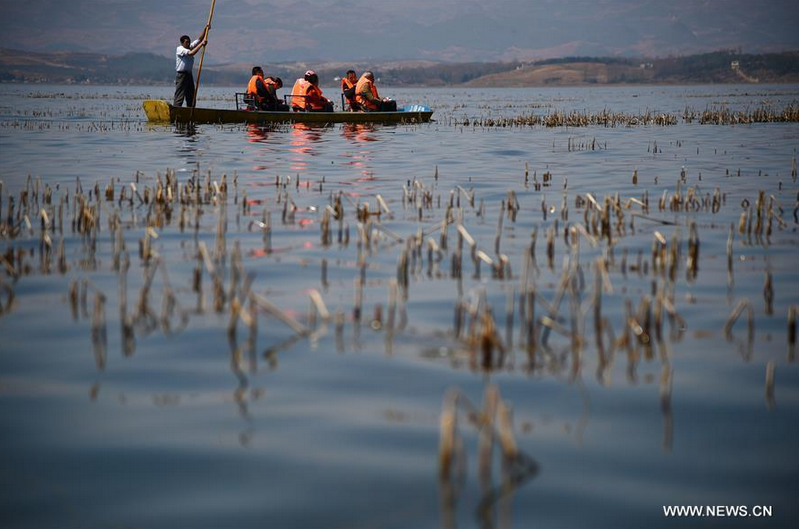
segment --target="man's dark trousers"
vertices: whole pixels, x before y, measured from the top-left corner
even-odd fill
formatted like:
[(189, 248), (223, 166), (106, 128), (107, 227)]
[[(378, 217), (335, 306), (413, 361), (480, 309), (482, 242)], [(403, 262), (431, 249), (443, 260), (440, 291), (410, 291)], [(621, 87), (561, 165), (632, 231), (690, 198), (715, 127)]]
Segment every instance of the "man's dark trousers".
[(185, 98), (187, 108), (193, 106), (194, 100), (195, 87), (192, 72), (176, 72), (175, 85), (174, 106), (178, 107), (182, 106)]

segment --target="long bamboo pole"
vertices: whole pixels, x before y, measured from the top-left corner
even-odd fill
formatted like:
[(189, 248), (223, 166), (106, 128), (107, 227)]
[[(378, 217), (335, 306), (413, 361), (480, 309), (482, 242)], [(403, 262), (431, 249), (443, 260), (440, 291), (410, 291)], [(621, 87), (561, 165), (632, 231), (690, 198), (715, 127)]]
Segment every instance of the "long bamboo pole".
[[(192, 106), (192, 111), (191, 113), (193, 118), (193, 110), (196, 105), (200, 83), (201, 75), (206, 47), (204, 46), (202, 50), (201, 55), (200, 62), (198, 68), (198, 72), (195, 89), (194, 96), (194, 100)], [(205, 30), (205, 37), (207, 40), (210, 30), (211, 24), (214, 12), (216, 0), (212, 0), (210, 11), (207, 23)]]

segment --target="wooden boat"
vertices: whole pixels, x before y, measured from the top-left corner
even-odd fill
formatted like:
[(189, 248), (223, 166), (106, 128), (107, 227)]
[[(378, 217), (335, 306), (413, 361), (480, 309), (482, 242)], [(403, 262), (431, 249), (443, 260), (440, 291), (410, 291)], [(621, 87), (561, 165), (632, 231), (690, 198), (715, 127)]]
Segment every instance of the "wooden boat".
[(149, 122), (172, 123), (274, 123), (287, 122), (316, 124), (339, 123), (415, 123), (428, 122), (433, 113), (429, 108), (418, 105), (407, 106), (399, 110), (390, 112), (310, 112), (241, 110), (223, 109), (176, 107), (164, 100), (147, 100), (142, 103)]

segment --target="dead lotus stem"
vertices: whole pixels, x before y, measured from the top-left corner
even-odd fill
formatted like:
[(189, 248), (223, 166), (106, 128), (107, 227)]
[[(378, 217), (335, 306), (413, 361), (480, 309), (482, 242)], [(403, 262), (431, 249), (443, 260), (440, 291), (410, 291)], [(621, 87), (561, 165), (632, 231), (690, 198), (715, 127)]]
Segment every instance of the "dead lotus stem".
[(233, 253), (231, 257), (230, 268), (228, 294), (228, 298), (231, 299), (236, 296), (240, 280), (243, 273), (243, 268), (239, 241), (235, 241)]
[(644, 296), (641, 300), (639, 306), (637, 320), (641, 323), (642, 333), (639, 338), (643, 344), (651, 344), (651, 324), (652, 320), (651, 313), (651, 301), (649, 296)]
[(432, 254), (435, 253), (436, 255), (436, 260), (441, 260), (442, 256), (441, 248), (439, 246), (436, 242), (434, 238), (428, 236), (427, 240), (428, 252), (428, 262), (433, 260)]
[(447, 245), (449, 220), (447, 215), (445, 215), (444, 219), (442, 219), (440, 226), (441, 231), (440, 236), (439, 243), (442, 249), (447, 249)]
[(689, 247), (688, 269), (692, 276), (696, 276), (698, 265), (699, 248), (700, 244), (698, 234), (697, 226), (695, 220), (690, 224)]
[(687, 326), (684, 320), (679, 314), (674, 306), (668, 297), (664, 296), (663, 299), (663, 306), (666, 310), (669, 315), (671, 325), (674, 330), (675, 326), (677, 331), (680, 332)]
[(664, 225), (677, 225), (677, 223), (675, 222), (657, 218), (642, 214), (639, 212), (633, 212), (632, 215), (633, 218), (639, 218)]
[[(74, 279), (70, 281), (69, 288), (69, 294), (68, 294), (70, 305), (71, 313), (74, 320), (78, 319), (79, 311), (78, 313), (79, 301), (79, 282)], [(789, 312), (789, 318), (790, 316), (790, 310)]]
[(214, 274), (213, 277), (213, 285), (212, 285), (214, 297), (214, 310), (220, 314), (224, 309), (225, 301), (225, 292), (222, 278), (219, 274)]
[(745, 309), (747, 312), (748, 334), (748, 339), (751, 343), (753, 339), (754, 331), (754, 313), (748, 299), (742, 299), (737, 305), (728, 318), (724, 328), (724, 333), (728, 340), (732, 338), (732, 329), (738, 319)]
[(799, 315), (799, 306), (793, 305), (788, 308), (788, 314), (787, 335), (788, 345), (792, 347), (795, 346), (797, 337), (797, 318)]
[(603, 208), (602, 207), (591, 193), (586, 193), (586, 197), (591, 204), (595, 208), (601, 213), (603, 212)]
[(571, 331), (562, 326), (562, 325), (553, 319), (548, 316), (542, 316), (540, 320), (539, 319), (540, 324), (548, 328), (557, 332), (565, 337), (571, 338), (572, 334)]
[(479, 321), (480, 325), (480, 334), (478, 341), (482, 355), (482, 365), (483, 369), (488, 370), (492, 369), (495, 364), (494, 359), (494, 350), (496, 349), (499, 355), (499, 361), (496, 363), (501, 367), (504, 360), (506, 350), (497, 332), (492, 310), (489, 306), (485, 306)]
[(462, 277), (462, 253), (460, 248), (456, 248), (452, 254), (451, 261), (451, 277), (459, 279)]
[(405, 239), (394, 232), (385, 226), (381, 223), (374, 223), (375, 227), (398, 242), (403, 242)]
[(499, 420), (499, 441), (504, 455), (507, 460), (511, 460), (516, 459), (519, 455), (518, 447), (513, 433), (512, 420), (512, 416), (510, 408), (504, 400), (500, 399), (498, 405), (497, 413)]
[(354, 280), (354, 294), (353, 313), (353, 317), (354, 321), (359, 322), (361, 318), (362, 314), (363, 290), (363, 283), (358, 276)]
[(396, 279), (392, 278), (389, 281), (389, 285), (388, 304), (387, 302), (388, 310), (387, 329), (390, 333), (394, 329), (396, 314), (396, 309), (398, 294), (398, 285)]
[(491, 475), (494, 432), (494, 427), (496, 419), (497, 406), (499, 401), (499, 393), (497, 389), (493, 384), (489, 384), (484, 391), (483, 404), (483, 409), (481, 415), (481, 423), (478, 453), (478, 464), (480, 480), (485, 483), (490, 481)]
[(573, 281), (571, 284), (569, 300), (570, 310), (570, 337), (571, 349), (574, 355), (573, 368), (573, 376), (576, 376), (580, 369), (580, 360), (583, 342), (583, 332), (582, 334), (583, 318), (582, 312), (580, 309), (578, 293)]
[(765, 305), (765, 313), (769, 315), (773, 314), (773, 303), (774, 295), (773, 282), (773, 278), (771, 272), (766, 272), (765, 276), (763, 292)]
[(505, 341), (509, 349), (512, 349), (513, 345), (513, 329), (515, 313), (515, 294), (514, 289), (511, 285), (506, 294), (506, 303), (505, 307), (506, 317), (506, 334)]
[(739, 234), (743, 235), (746, 231), (747, 220), (748, 214), (748, 210), (746, 210), (742, 212), (740, 216), (738, 228)]
[(726, 246), (727, 263), (728, 271), (728, 276), (732, 279), (733, 269), (733, 251), (734, 229), (734, 224), (730, 224)]
[(512, 270), (509, 258), (504, 254), (500, 254), (494, 266), (494, 272), (495, 276), (499, 279), (512, 279)]
[(104, 369), (106, 361), (106, 343), (107, 339), (105, 319), (105, 295), (99, 291), (95, 291), (94, 308), (92, 318), (92, 328), (91, 332), (97, 366), (99, 370)]
[(597, 258), (596, 262), (601, 276), (602, 282), (602, 286), (604, 293), (609, 294), (613, 294), (614, 292), (613, 286), (608, 272), (606, 259), (601, 258)]
[(230, 301), (229, 308), (230, 316), (228, 326), (228, 333), (230, 337), (235, 336), (237, 323), (240, 318), (246, 327), (252, 327), (251, 315), (244, 309), (244, 305), (250, 296), (251, 285), (254, 278), (253, 274), (246, 274), (241, 287), (237, 294), (234, 284), (233, 276), (237, 274), (237, 266), (234, 264), (231, 269), (231, 286), (229, 292)]
[(475, 194), (475, 190), (468, 191), (461, 186), (459, 184), (456, 188), (460, 191), (458, 192), (464, 195), (472, 208), (474, 209)]
[(439, 477), (443, 480), (449, 481), (450, 477), (456, 450), (457, 435), (457, 407), (459, 396), (458, 390), (449, 390), (445, 397), (439, 423), (440, 429), (439, 452)]
[(399, 285), (403, 290), (405, 299), (407, 299), (407, 293), (409, 289), (409, 273), (410, 265), (409, 267), (408, 246), (400, 253), (397, 266), (397, 280)]
[(628, 199), (628, 204), (633, 203), (639, 206), (643, 209), (647, 208), (646, 207), (645, 203), (638, 199), (633, 197), (632, 197)]
[(504, 217), (501, 211), (498, 218), (498, 224), (496, 233), (495, 238), (495, 245), (494, 252), (499, 255), (500, 252), (501, 238), (503, 226), (503, 219)]
[(591, 245), (594, 249), (598, 246), (598, 242), (596, 238), (590, 234), (582, 224), (576, 224), (573, 228), (577, 230)]
[(655, 298), (653, 312), (653, 321), (655, 329), (655, 337), (658, 342), (662, 342), (662, 323), (663, 301), (663, 294), (661, 290), (658, 290)]
[(601, 287), (602, 279), (598, 262), (595, 269), (594, 292), (593, 298), (594, 314), (594, 329), (596, 342), (599, 350), (602, 351), (602, 326), (603, 322), (601, 309), (602, 303), (602, 291)]
[(547, 256), (550, 268), (554, 267), (553, 266), (554, 254), (554, 249), (555, 231), (554, 227), (551, 227), (548, 232), (547, 243)]
[[(12, 308), (15, 296), (13, 288), (2, 280), (0, 277), (0, 316), (1, 316), (10, 312)], [(3, 302), (3, 298), (2, 293), (5, 293), (5, 302)]]
[(457, 227), (458, 232), (462, 239), (468, 243), (472, 249), (472, 253), (474, 254), (476, 245), (475, 241), (463, 225), (459, 224)]
[(88, 303), (87, 299), (89, 286), (89, 281), (86, 279), (82, 279), (80, 283), (80, 298), (81, 318), (88, 318)]
[(324, 210), (322, 219), (320, 223), (321, 239), (321, 246), (327, 246), (330, 244), (332, 235), (330, 228), (330, 221), (331, 217), (330, 213), (332, 210), (328, 204)]
[(488, 266), (493, 267), (494, 263), (494, 260), (481, 250), (480, 250), (476, 252), (476, 257), (486, 263)]
[(215, 276), (216, 274), (215, 268), (207, 248), (205, 242), (201, 241), (198, 246), (200, 254), (201, 255), (207, 270), (212, 276)]
[(528, 354), (533, 355), (537, 345), (536, 329), (535, 310), (535, 284), (531, 289), (523, 292), (523, 303), (520, 302), (520, 312), (524, 311), (524, 340), (528, 350)]
[(390, 215), (391, 211), (389, 207), (386, 202), (380, 194), (379, 193), (376, 197), (379, 206), (386, 215)]
[(520, 291), (523, 293), (527, 291), (529, 279), (529, 271), (531, 263), (533, 259), (529, 252), (523, 252), (522, 259), (523, 263), (521, 269), (520, 287)]
[(359, 247), (368, 250), (370, 249), (370, 238), (368, 234), (368, 228), (364, 227), (364, 223), (358, 222), (357, 224), (358, 236), (359, 234), (358, 243)]
[[(169, 285), (166, 272), (166, 266), (162, 264), (161, 269), (164, 280), (164, 284), (162, 296), (162, 309), (160, 322), (163, 332), (167, 335), (173, 335), (182, 330), (188, 322), (188, 315), (181, 309), (173, 290)], [(178, 328), (173, 329), (171, 325), (170, 320), (177, 310), (180, 320), (180, 324)]]
[(769, 410), (773, 409), (775, 404), (774, 389), (775, 362), (771, 359), (767, 364), (766, 368), (765, 385), (765, 395), (767, 403)]
[(628, 311), (627, 325), (641, 344), (648, 344), (649, 338), (644, 331), (644, 329), (638, 319), (638, 316), (633, 314), (631, 307)]
[(308, 328), (283, 311), (266, 299), (258, 295), (253, 293), (250, 298), (264, 311), (276, 317), (299, 335), (304, 336), (308, 335), (311, 332)]
[(310, 298), (312, 306), (312, 308), (319, 317), (325, 322), (329, 321), (330, 317), (330, 314), (319, 291), (313, 288), (309, 293)]

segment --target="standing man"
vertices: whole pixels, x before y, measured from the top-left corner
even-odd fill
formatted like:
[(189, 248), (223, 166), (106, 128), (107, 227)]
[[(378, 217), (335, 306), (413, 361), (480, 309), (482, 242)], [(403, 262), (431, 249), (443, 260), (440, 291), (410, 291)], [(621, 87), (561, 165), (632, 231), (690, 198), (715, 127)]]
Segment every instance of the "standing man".
[(202, 49), (207, 43), (208, 26), (203, 31), (202, 36), (196, 40), (192, 42), (187, 34), (180, 37), (180, 45), (176, 50), (176, 74), (175, 83), (174, 106), (178, 107), (183, 106), (184, 99), (188, 108), (194, 105), (195, 86), (192, 71), (193, 67), (194, 55)]

